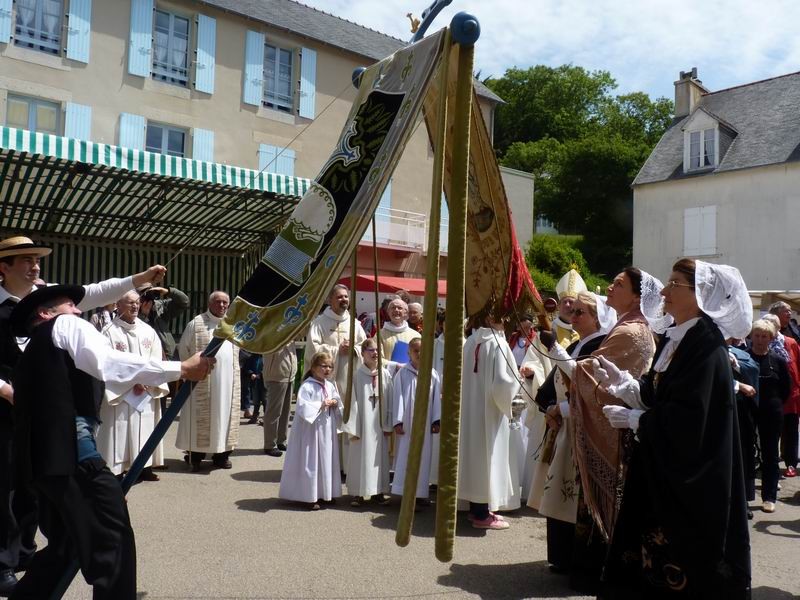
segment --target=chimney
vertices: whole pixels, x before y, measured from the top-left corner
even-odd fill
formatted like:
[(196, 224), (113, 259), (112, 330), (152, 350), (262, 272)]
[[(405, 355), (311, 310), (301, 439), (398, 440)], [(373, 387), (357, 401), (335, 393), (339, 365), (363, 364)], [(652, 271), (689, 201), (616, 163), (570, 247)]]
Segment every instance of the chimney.
[(679, 80), (674, 82), (675, 90), (675, 117), (680, 118), (691, 114), (698, 105), (703, 94), (709, 92), (697, 77), (698, 75), (697, 67), (693, 67), (689, 72), (680, 71)]

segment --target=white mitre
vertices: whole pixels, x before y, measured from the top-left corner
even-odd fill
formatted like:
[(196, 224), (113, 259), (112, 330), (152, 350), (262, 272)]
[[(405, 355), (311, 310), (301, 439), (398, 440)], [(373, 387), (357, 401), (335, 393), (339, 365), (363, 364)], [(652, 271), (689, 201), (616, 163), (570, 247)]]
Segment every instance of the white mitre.
[(556, 286), (556, 290), (559, 300), (560, 300), (566, 297), (576, 298), (579, 292), (587, 292), (588, 290), (586, 285), (583, 279), (575, 269), (570, 269), (559, 281)]

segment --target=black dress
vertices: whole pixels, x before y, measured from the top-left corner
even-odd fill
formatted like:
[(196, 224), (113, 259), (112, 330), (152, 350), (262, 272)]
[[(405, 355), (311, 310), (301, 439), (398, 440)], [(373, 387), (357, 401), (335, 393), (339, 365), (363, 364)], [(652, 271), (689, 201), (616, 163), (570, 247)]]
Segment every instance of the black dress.
[(704, 315), (687, 333), (676, 350), (666, 371), (657, 375), (652, 369), (640, 382), (642, 400), (649, 408), (640, 419), (618, 521), (605, 569), (602, 598), (723, 598), (732, 600), (749, 597), (751, 572), (747, 510), (732, 372), (725, 342), (719, 329)]

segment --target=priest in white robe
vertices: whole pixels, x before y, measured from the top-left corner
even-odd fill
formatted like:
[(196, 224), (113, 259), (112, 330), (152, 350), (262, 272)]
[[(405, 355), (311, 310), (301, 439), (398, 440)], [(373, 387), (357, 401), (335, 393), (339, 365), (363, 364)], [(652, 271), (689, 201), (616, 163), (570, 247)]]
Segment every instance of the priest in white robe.
[(347, 487), (349, 494), (353, 496), (352, 506), (359, 506), (372, 497), (376, 497), (379, 502), (385, 502), (384, 494), (388, 494), (390, 490), (389, 475), (390, 468), (389, 449), (389, 435), (393, 430), (391, 421), (393, 388), (392, 378), (388, 370), (383, 366), (380, 379), (378, 375), (377, 344), (374, 338), (369, 338), (361, 344), (362, 362), (354, 375), (349, 420), (342, 425), (342, 431), (349, 435), (347, 475)]
[(512, 401), (520, 385), (513, 354), (504, 336), (502, 321), (486, 317), (485, 326), (479, 328), (467, 339), (464, 349), (464, 366), (462, 372), (462, 397), (458, 491), (458, 498), (470, 502), (470, 518), (475, 528), (490, 529), (508, 529), (508, 523), (492, 511), (518, 506), (519, 494), (515, 489), (510, 463), (509, 420), (512, 414)]
[[(395, 473), (391, 488), (393, 494), (402, 495), (407, 466), (417, 388), (417, 380), (421, 349), (421, 338), (415, 338), (410, 342), (408, 350), (409, 363), (398, 370), (394, 377), (393, 419), (394, 431), (397, 437), (397, 450), (395, 464)], [(416, 492), (417, 503), (424, 505), (428, 503), (432, 457), (432, 433), (439, 433), (439, 424), (441, 413), (440, 383), (437, 372), (432, 369), (428, 410), (425, 423), (425, 433)]]
[(536, 459), (540, 451), (546, 428), (544, 415), (539, 409), (535, 402), (536, 395), (539, 389), (552, 369), (551, 359), (547, 356), (547, 349), (542, 343), (538, 334), (529, 345), (520, 366), (520, 374), (523, 380), (521, 394), (526, 406), (521, 415), (522, 431), (525, 437), (525, 457), (522, 465), (521, 486), (522, 499), (526, 501), (532, 482)]
[(389, 303), (387, 310), (390, 321), (383, 323), (380, 334), (383, 359), (390, 362), (390, 369), (394, 371), (400, 366), (408, 362), (408, 346), (411, 340), (420, 338), (420, 333), (411, 327), (407, 323), (408, 306), (402, 299), (396, 298)]
[[(101, 423), (97, 432), (97, 447), (112, 473), (120, 475), (127, 471), (161, 418), (160, 398), (168, 394), (169, 389), (166, 383), (159, 385), (145, 385), (131, 381), (129, 386), (107, 386), (104, 401), (101, 406), (99, 415)], [(117, 315), (103, 332), (115, 350), (132, 353), (148, 359), (158, 360), (162, 359), (162, 347), (157, 334), (153, 328), (138, 318), (140, 302), (139, 293), (130, 290), (117, 303)], [(164, 465), (163, 443), (159, 443), (140, 476), (141, 480), (155, 481), (159, 479), (151, 467)]]
[[(207, 379), (196, 386), (181, 411), (176, 443), (177, 448), (188, 451), (192, 472), (199, 472), (202, 468), (202, 461), (210, 452), (214, 466), (227, 469), (231, 468), (230, 454), (237, 445), (240, 416), (240, 385), (238, 348), (228, 341), (224, 341), (216, 355), (216, 366)], [(214, 330), (224, 317), (230, 301), (226, 292), (216, 291), (209, 296), (208, 311), (197, 316), (188, 323), (178, 344), (179, 355), (183, 361), (198, 351), (203, 351), (211, 340)]]
[(339, 459), (339, 453), (336, 446), (337, 429), (341, 425), (342, 403), (336, 387), (327, 377), (333, 366), (332, 356), (325, 352), (317, 352), (310, 360), (309, 375), (298, 390), (295, 417), (289, 438), (279, 489), (279, 498), (307, 503), (312, 510), (318, 510), (321, 502), (331, 502), (342, 494)]
[[(340, 395), (346, 393), (349, 360), (350, 336), (349, 290), (346, 286), (338, 284), (333, 287), (328, 299), (329, 306), (311, 322), (307, 338), (305, 352), (307, 359), (312, 357), (318, 352), (327, 352), (333, 357), (333, 370), (327, 378), (335, 383)], [(354, 364), (358, 364), (360, 360), (360, 345), (367, 337), (360, 322), (355, 319), (355, 344), (354, 348), (356, 355)]]

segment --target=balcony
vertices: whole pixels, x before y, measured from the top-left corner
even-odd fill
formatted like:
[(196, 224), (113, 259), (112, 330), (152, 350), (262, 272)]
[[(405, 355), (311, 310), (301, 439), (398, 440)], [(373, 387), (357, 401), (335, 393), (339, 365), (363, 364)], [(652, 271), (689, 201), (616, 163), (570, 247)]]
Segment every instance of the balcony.
[[(418, 252), (423, 252), (427, 251), (428, 227), (428, 219), (425, 214), (383, 207), (378, 206), (375, 215), (376, 244), (406, 249)], [(448, 220), (443, 217), (441, 225), (439, 252), (446, 254), (447, 246)], [(361, 241), (372, 245), (372, 228), (369, 224)]]

